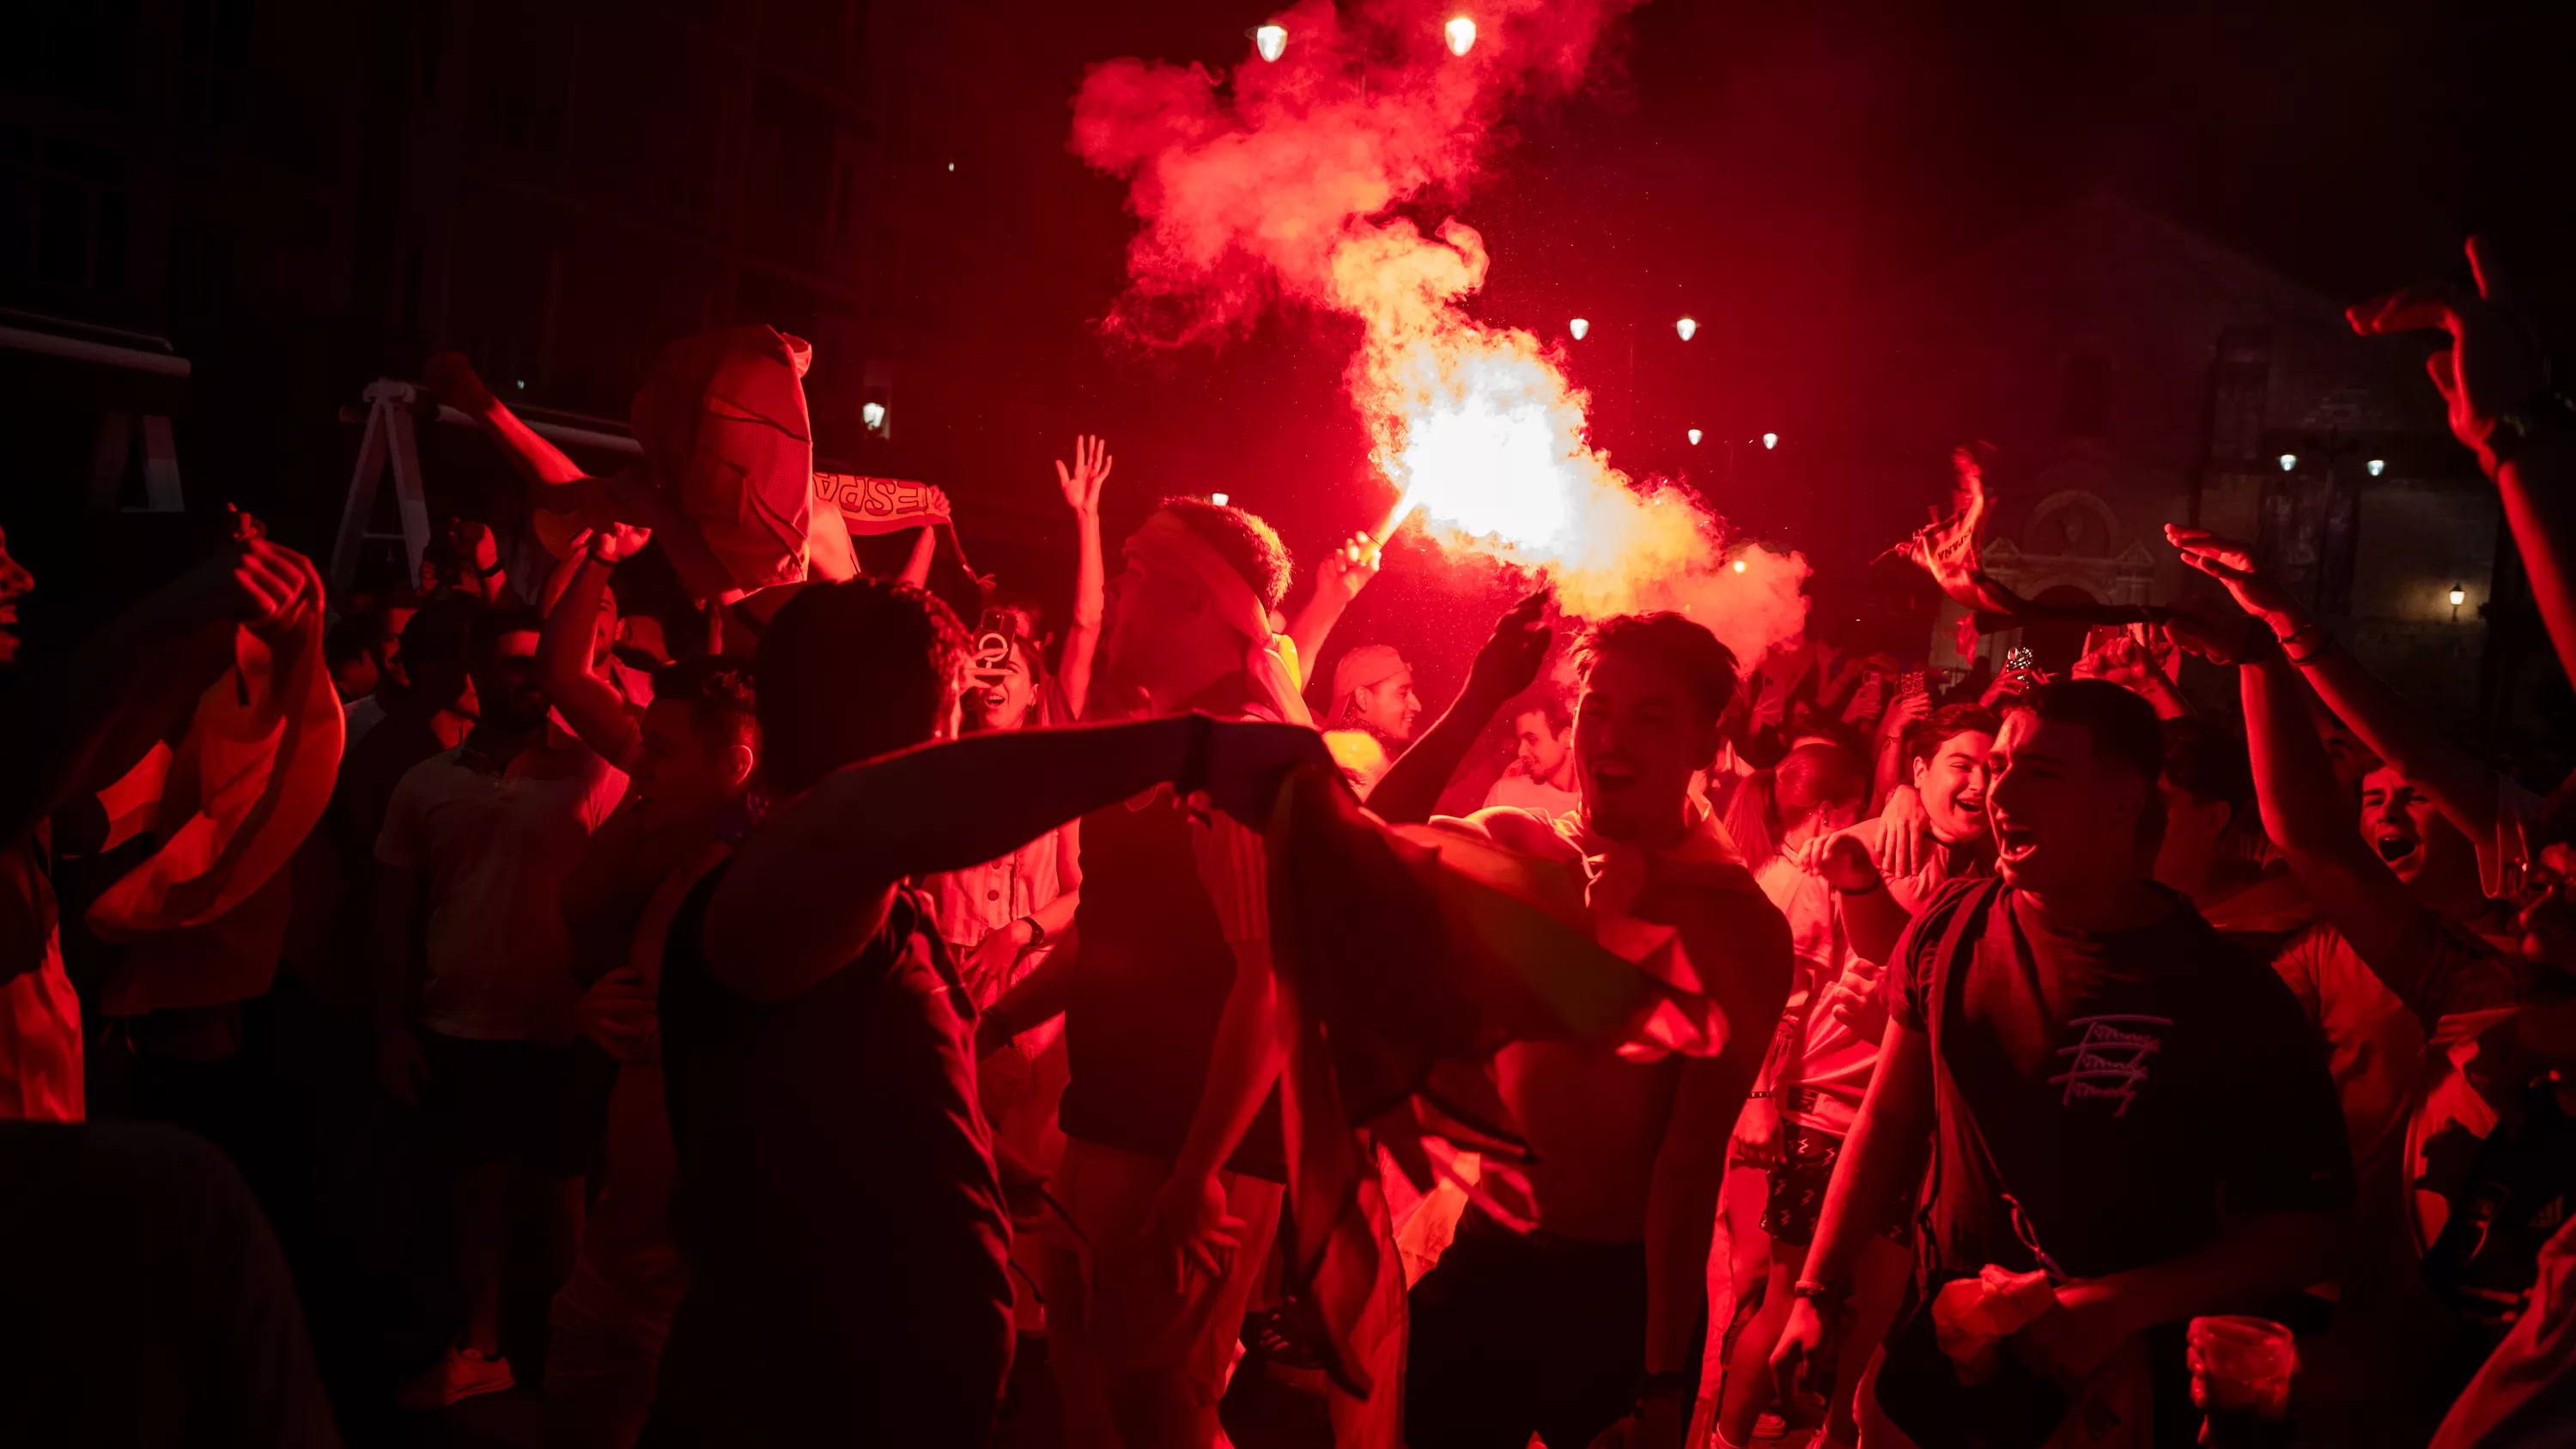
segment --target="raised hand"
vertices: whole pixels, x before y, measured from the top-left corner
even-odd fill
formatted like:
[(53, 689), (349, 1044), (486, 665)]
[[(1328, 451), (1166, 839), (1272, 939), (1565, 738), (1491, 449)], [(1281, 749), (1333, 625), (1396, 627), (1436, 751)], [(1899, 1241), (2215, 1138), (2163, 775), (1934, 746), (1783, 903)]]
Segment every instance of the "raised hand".
[(2258, 571), (2249, 546), (2203, 530), (2168, 524), (2165, 529), (2168, 541), (2176, 547), (2184, 563), (2219, 581), (2245, 613), (2275, 624), (2275, 633), (2287, 633), (2277, 626), (2297, 614), (2298, 606), (2286, 591)]
[(1909, 784), (1899, 784), (1890, 790), (1880, 815), (1879, 843), (1873, 862), (1884, 876), (1907, 879), (1923, 871), (1932, 858), (1932, 840), (1928, 813), (1917, 790)]
[(2122, 627), (2109, 632), (2072, 667), (2072, 676), (2079, 679), (2101, 679), (2137, 691), (2152, 682), (2168, 684), (2148, 648)]
[(652, 529), (613, 521), (603, 528), (587, 532), (587, 548), (591, 557), (602, 563), (613, 565), (635, 556), (651, 539)]
[(1466, 692), (1480, 700), (1493, 702), (1496, 706), (1520, 694), (1533, 683), (1554, 635), (1543, 618), (1552, 594), (1543, 588), (1522, 600), (1498, 619), (1493, 631), (1472, 662)]
[(1882, 872), (1861, 834), (1855, 830), (1844, 830), (1812, 840), (1798, 848), (1795, 863), (1802, 869), (1818, 876), (1835, 889), (1847, 893), (1861, 893), (1874, 889), (1883, 879)]
[(1068, 505), (1078, 514), (1097, 515), (1101, 489), (1115, 461), (1106, 453), (1106, 439), (1091, 435), (1080, 435), (1076, 440), (1074, 465), (1070, 468), (1060, 459), (1055, 465), (1061, 489)]
[(1382, 548), (1369, 533), (1360, 530), (1327, 553), (1318, 565), (1318, 589), (1336, 591), (1344, 604), (1356, 597), (1379, 572), (1383, 563)]
[(2346, 311), (2352, 327), (2363, 336), (2439, 328), (2451, 334), (2452, 348), (2427, 357), (2427, 369), (2445, 401), (2454, 436), (2476, 453), (2491, 476), (2499, 465), (2490, 443), (2500, 416), (2545, 392), (2548, 382), (2543, 354), (2535, 333), (2514, 309), (2514, 300), (2489, 243), (2473, 235), (2465, 247), (2477, 288), (2473, 294), (2440, 282), (2403, 289), (2357, 304)]
[(496, 406), (497, 400), (466, 358), (459, 353), (448, 351), (432, 355), (422, 366), (422, 385), (439, 400), (468, 413), (479, 413)]
[(298, 552), (258, 536), (233, 545), (223, 587), (228, 611), (237, 622), (266, 638), (283, 632), (298, 623), (307, 608), (320, 606), (319, 589), (309, 563)]

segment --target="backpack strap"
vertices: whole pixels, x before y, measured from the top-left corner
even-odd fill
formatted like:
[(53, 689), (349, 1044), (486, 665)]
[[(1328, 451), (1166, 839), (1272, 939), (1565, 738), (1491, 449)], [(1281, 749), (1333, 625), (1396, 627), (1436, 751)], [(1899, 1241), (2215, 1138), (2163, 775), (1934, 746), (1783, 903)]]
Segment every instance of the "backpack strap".
[[(1943, 931), (1924, 994), (1925, 1030), (1932, 1053), (1935, 1110), (1957, 1097), (1943, 1054), (1948, 1022), (1992, 910), (2005, 887), (2001, 877), (1986, 879), (1958, 892)], [(1940, 1200), (1945, 1166), (1940, 1132), (1935, 1128), (1929, 1173), (1917, 1214), (1917, 1267), (1926, 1282), (1942, 1266), (1934, 1216)], [(1982, 1140), (1963, 1106), (1958, 1110), (1978, 1153), (1985, 1154)]]

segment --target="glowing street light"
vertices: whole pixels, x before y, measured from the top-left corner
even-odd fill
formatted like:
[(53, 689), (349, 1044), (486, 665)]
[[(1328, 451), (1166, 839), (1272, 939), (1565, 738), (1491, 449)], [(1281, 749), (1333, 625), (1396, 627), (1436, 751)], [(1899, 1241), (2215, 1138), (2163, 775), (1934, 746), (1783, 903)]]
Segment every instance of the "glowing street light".
[(1701, 442), (1704, 432), (1698, 428), (1689, 428), (1687, 432), (1688, 442), (1695, 446)]
[(1776, 448), (1779, 435), (1774, 432), (1766, 432), (1760, 436), (1763, 447), (1767, 450)]
[(2375, 477), (2381, 476), (2384, 472), (2386, 464), (2384, 459), (2373, 458), (2369, 460), (2366, 465), (2369, 475)]
[(1448, 20), (1444, 28), (1444, 35), (1447, 47), (1453, 56), (1464, 57), (1473, 46), (1477, 37), (1477, 26), (1471, 18), (1461, 15)]
[(1684, 316), (1676, 322), (1676, 330), (1680, 339), (1686, 342), (1692, 338), (1698, 329), (1696, 320), (1688, 316)]
[(883, 402), (869, 401), (862, 405), (862, 418), (864, 426), (871, 432), (882, 430), (886, 421), (887, 409)]
[(1258, 26), (1254, 32), (1256, 51), (1265, 62), (1275, 63), (1281, 59), (1287, 42), (1287, 33), (1284, 26), (1274, 23)]
[(1578, 317), (1571, 319), (1568, 325), (1571, 336), (1574, 340), (1581, 340), (1587, 335), (1590, 325), (1588, 319)]
[(1738, 558), (1732, 562), (1731, 567), (1734, 572), (1741, 574), (1747, 571), (1748, 566), (1745, 560)]
[(2280, 454), (2278, 461), (2281, 470), (2285, 472), (2293, 471), (2297, 465), (2297, 455), (2289, 453)]
[(2464, 604), (2467, 596), (2465, 589), (2461, 586), (2456, 584), (2449, 590), (2448, 597), (2449, 602), (2455, 610)]
[(1229, 505), (1230, 495), (1224, 492), (1213, 492), (1209, 497), (1209, 501), (1216, 506), (1223, 507)]

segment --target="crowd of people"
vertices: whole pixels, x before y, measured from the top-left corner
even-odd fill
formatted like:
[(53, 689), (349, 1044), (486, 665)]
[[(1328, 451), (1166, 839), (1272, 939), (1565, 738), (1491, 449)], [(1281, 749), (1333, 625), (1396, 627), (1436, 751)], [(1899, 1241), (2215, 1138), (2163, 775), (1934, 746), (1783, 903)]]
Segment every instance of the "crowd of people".
[[(525, 480), (525, 517), (453, 524), (399, 584), (342, 595), (247, 516), (200, 565), (12, 683), (0, 895), (0, 1221), (10, 1225), (8, 1442), (327, 1445), (524, 1383), (553, 1445), (983, 1444), (1010, 1433), (1042, 1378), (1073, 1449), (1206, 1449), (1243, 1374), (1316, 1396), (1342, 1449), (1821, 1446), (2532, 1445), (2576, 1443), (2576, 911), (2566, 799), (2500, 772), (2374, 675), (2239, 541), (2174, 527), (2168, 542), (2229, 606), (2096, 630), (2069, 678), (2020, 667), (1944, 690), (1907, 662), (1800, 640), (1747, 660), (1677, 613), (1560, 620), (1544, 591), (1508, 610), (1432, 722), (1396, 649), (1333, 635), (1382, 562), (1366, 534), (1327, 550), (1293, 619), (1290, 551), (1257, 515), (1198, 496), (1165, 497), (1110, 558), (1101, 533), (1109, 450), (1086, 437), (1057, 471), (1079, 548), (1068, 611), (984, 583), (973, 624), (926, 588), (933, 530), (880, 575), (812, 483), (798, 341), (760, 327), (677, 344), (636, 404), (643, 464), (596, 478), (520, 422), (452, 355), (425, 372)], [(2491, 296), (2428, 287), (2354, 308), (2364, 334), (2446, 329), (2432, 378), (2492, 480), (2562, 666), (2576, 666), (2576, 407), (2551, 389), (2530, 329)], [(32, 578), (0, 545), (0, 668)], [(2186, 696), (2183, 656), (2235, 674), (2232, 701)], [(551, 1294), (542, 1323), (511, 1309), (520, 1283)]]

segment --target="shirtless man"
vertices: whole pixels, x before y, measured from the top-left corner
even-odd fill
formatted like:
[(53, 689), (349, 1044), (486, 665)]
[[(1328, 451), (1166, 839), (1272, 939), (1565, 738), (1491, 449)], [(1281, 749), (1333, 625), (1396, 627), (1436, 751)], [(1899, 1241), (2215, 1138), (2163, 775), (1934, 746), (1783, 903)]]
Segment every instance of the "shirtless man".
[[(1683, 949), (1731, 1027), (1719, 1056), (1632, 1063), (1598, 1043), (1521, 1042), (1497, 1055), (1496, 1080), (1536, 1157), (1520, 1183), (1484, 1179), (1497, 1201), (1537, 1225), (1526, 1233), (1472, 1207), (1442, 1261), (1413, 1288), (1405, 1435), (1414, 1449), (1525, 1444), (1534, 1430), (1548, 1443), (1583, 1446), (1626, 1416), (1630, 1444), (1679, 1446), (1696, 1389), (1704, 1274), (1729, 1135), (1786, 998), (1792, 968), (1788, 928), (1687, 786), (1717, 756), (1719, 723), (1737, 683), (1734, 658), (1706, 629), (1670, 613), (1604, 619), (1578, 642), (1575, 742), (1582, 811), (1554, 823), (1520, 810), (1483, 811), (1469, 821), (1503, 844), (1584, 871), (1597, 930), (1611, 943), (1678, 930)], [(1445, 771), (1514, 689), (1482, 690), (1483, 660), (1466, 693), (1379, 788), (1395, 809), (1424, 795), (1416, 771)]]

